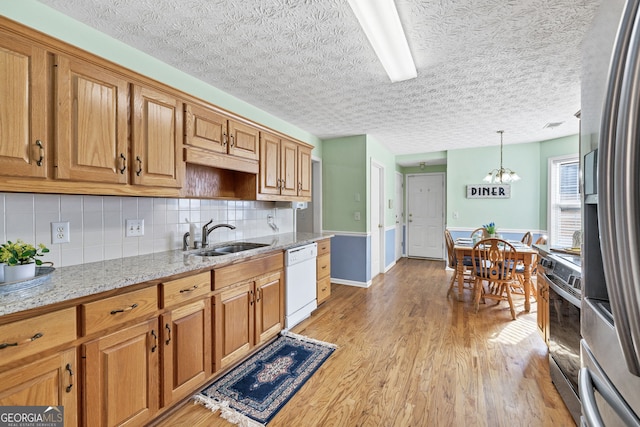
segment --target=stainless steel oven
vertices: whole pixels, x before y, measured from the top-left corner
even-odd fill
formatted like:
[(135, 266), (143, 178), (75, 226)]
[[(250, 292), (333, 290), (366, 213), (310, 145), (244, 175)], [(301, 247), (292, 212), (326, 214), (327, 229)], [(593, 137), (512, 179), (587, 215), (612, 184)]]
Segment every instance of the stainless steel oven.
[(549, 321), (548, 325), (549, 341), (549, 361), (552, 380), (577, 424), (579, 424), (581, 409), (578, 388), (578, 381), (580, 366), (580, 343), (581, 337), (580, 328), (581, 294), (581, 269), (579, 256), (559, 254), (554, 254), (545, 255), (540, 263), (544, 270), (542, 276), (549, 286)]

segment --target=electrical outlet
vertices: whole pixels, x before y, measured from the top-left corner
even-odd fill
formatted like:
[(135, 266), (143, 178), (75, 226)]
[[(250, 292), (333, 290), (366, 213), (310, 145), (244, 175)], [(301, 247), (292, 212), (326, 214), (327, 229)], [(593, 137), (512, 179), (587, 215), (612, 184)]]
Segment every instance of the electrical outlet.
[(67, 243), (71, 242), (70, 241), (70, 224), (68, 220), (63, 222), (51, 222), (51, 244)]
[(354, 212), (354, 220), (356, 221), (360, 221), (361, 217), (360, 216), (360, 212)]
[(138, 237), (144, 235), (144, 219), (126, 219), (125, 237)]

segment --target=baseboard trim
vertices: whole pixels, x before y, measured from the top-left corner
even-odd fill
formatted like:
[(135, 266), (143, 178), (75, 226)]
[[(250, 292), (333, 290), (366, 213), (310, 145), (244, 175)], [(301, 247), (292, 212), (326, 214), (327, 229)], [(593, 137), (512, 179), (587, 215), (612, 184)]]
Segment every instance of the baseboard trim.
[(331, 281), (331, 283), (358, 287), (367, 288), (371, 286), (372, 282), (370, 279), (368, 282), (363, 282), (347, 280), (334, 278), (332, 276)]

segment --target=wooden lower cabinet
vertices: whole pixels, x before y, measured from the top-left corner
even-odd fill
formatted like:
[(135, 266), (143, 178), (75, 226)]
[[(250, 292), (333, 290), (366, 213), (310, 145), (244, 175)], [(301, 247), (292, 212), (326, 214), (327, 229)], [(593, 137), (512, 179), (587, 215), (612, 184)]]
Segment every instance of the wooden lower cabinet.
[(215, 370), (219, 370), (238, 362), (256, 346), (277, 335), (282, 328), (284, 315), (284, 308), (282, 272), (278, 271), (255, 279), (229, 286), (214, 295), (214, 349), (215, 355), (214, 360)]
[(22, 366), (0, 373), (0, 406), (64, 406), (64, 427), (73, 427), (78, 425), (77, 409), (78, 389), (76, 382), (77, 369), (76, 348), (71, 348)]
[[(549, 345), (549, 331), (548, 327), (549, 323), (549, 286), (542, 274), (538, 273), (537, 280), (537, 321), (538, 331), (547, 346)], [(542, 266), (537, 267), (542, 270)]]
[(331, 269), (330, 238), (318, 241), (318, 250), (316, 263), (317, 295), (317, 305), (321, 304), (329, 298), (331, 294), (331, 276), (330, 278)]
[(130, 426), (142, 426), (157, 413), (159, 405), (159, 378), (160, 374), (159, 361), (161, 339), (158, 329), (158, 318), (156, 317), (88, 342), (82, 345), (82, 356), (84, 360), (84, 400), (83, 405), (84, 425), (94, 427), (102, 427), (123, 425)]
[(162, 344), (163, 391), (162, 404), (165, 407), (191, 393), (208, 379), (211, 374), (211, 355), (212, 351), (211, 342), (211, 306), (210, 299), (206, 298), (175, 309), (161, 316), (161, 322), (163, 335)]

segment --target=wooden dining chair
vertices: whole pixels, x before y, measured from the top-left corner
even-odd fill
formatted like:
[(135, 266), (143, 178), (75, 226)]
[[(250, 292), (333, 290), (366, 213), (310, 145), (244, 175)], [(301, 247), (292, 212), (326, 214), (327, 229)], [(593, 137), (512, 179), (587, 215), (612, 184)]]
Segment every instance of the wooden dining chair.
[[(457, 270), (457, 259), (454, 247), (455, 243), (449, 230), (445, 229), (444, 233), (445, 237), (445, 242), (447, 247), (448, 263), (450, 268), (454, 269), (454, 273), (452, 276), (447, 294), (447, 296), (453, 291), (454, 291), (458, 273)], [(472, 263), (471, 258), (465, 257), (463, 260), (464, 271), (463, 280), (464, 280), (463, 287), (465, 283), (471, 285), (467, 288), (473, 289), (473, 278), (471, 274)]]
[(537, 245), (546, 245), (547, 243), (547, 236), (545, 235), (539, 236), (535, 243)]
[(478, 312), (480, 299), (491, 299), (497, 301), (497, 305), (502, 301), (507, 301), (509, 305), (512, 319), (516, 320), (516, 315), (511, 293), (511, 286), (518, 281), (515, 273), (516, 263), (516, 250), (511, 244), (502, 239), (490, 238), (481, 241), (475, 244), (472, 251), (472, 255), (474, 282), (474, 297), (475, 311)]
[(526, 246), (531, 246), (531, 245), (533, 242), (533, 237), (531, 232), (529, 231), (527, 231), (523, 236), (521, 240), (521, 243), (528, 245)]
[(477, 235), (480, 239), (481, 240), (487, 238), (489, 238), (489, 235), (485, 228), (481, 227), (478, 228), (471, 232), (470, 237), (472, 238)]

